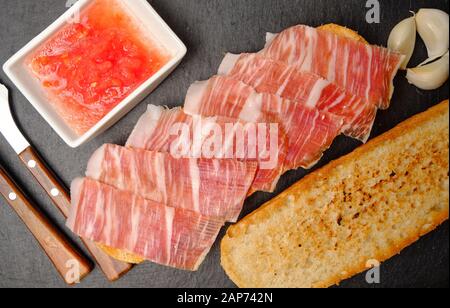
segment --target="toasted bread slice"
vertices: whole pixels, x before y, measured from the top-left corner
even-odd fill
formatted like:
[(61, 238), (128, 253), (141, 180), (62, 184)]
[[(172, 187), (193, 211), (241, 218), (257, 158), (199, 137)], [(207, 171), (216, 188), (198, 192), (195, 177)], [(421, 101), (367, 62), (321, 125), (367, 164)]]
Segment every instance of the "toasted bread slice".
[(141, 257), (125, 251), (109, 247), (101, 244), (97, 244), (104, 252), (116, 260), (132, 264), (139, 264), (144, 262), (146, 260)]
[(390, 258), (425, 234), (432, 231), (447, 219), (449, 214), (449, 119), (448, 100), (410, 119), (346, 156), (309, 175), (286, 191), (229, 229), (221, 244), (221, 255), (222, 265), (229, 277), (240, 287), (328, 287), (365, 270), (372, 264), (369, 260), (384, 261)]

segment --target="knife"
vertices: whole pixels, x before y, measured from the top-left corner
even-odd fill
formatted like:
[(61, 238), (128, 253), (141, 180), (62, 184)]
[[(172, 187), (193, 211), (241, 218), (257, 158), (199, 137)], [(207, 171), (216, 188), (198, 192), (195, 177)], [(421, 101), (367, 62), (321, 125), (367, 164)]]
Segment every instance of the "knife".
[(67, 284), (71, 285), (78, 282), (89, 274), (92, 269), (90, 262), (77, 252), (62, 233), (53, 226), (42, 213), (38, 211), (26, 197), (0, 165), (0, 193), (25, 224), (52, 262), (59, 273)]
[[(0, 131), (17, 154), (23, 163), (36, 179), (48, 195), (53, 202), (66, 218), (69, 216), (71, 204), (70, 198), (68, 193), (56, 176), (47, 166), (36, 151), (31, 147), (29, 143), (18, 128), (11, 113), (8, 89), (0, 83)], [(82, 239), (84, 244), (96, 261), (109, 281), (115, 281), (128, 272), (134, 266), (128, 263), (118, 261), (109, 256), (95, 243), (91, 241)]]

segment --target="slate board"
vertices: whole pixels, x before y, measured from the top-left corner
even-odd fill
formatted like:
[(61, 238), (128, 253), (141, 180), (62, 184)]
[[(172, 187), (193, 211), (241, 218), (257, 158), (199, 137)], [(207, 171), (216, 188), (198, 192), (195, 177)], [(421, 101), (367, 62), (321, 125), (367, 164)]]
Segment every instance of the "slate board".
[[(229, 51), (237, 53), (262, 49), (265, 33), (281, 31), (289, 26), (301, 23), (315, 26), (325, 23), (334, 22), (357, 30), (371, 43), (385, 45), (390, 31), (397, 22), (423, 7), (434, 7), (448, 11), (449, 0), (381, 0), (381, 24), (366, 24), (366, 1), (358, 0), (186, 0), (155, 0), (149, 1), (188, 46), (188, 55), (178, 69), (149, 97), (111, 129), (91, 142), (75, 150), (71, 149), (63, 143), (1, 71), (0, 80), (11, 89), (15, 113), (25, 133), (67, 186), (76, 177), (82, 175), (89, 157), (95, 149), (105, 142), (123, 144), (148, 103), (171, 106), (181, 106), (188, 86), (196, 80), (206, 79), (215, 73), (224, 54)], [(35, 242), (14, 213), (0, 197), (0, 287), (61, 287), (65, 286)], [(437, 230), (381, 266), (381, 287), (449, 287), (449, 229), (446, 223)], [(235, 287), (220, 267), (219, 240), (198, 273), (188, 273), (148, 263), (138, 266), (122, 279), (114, 284), (108, 283), (98, 268), (77, 287)], [(0, 63), (4, 63), (7, 59), (64, 12), (66, 0), (16, 1), (0, 0)], [(437, 91), (420, 91), (407, 83), (401, 72), (395, 81), (396, 89), (391, 108), (387, 111), (379, 113), (372, 136), (376, 136), (390, 129), (402, 121), (449, 97), (448, 83)], [(23, 167), (4, 139), (0, 137), (0, 160), (45, 212), (63, 228), (64, 222), (45, 195)], [(296, 170), (283, 177), (275, 194), (258, 194), (247, 201), (245, 214), (250, 212), (303, 177), (305, 172)], [(340, 136), (316, 168), (355, 149), (359, 143)], [(360, 275), (343, 283), (341, 287), (372, 287), (365, 282), (364, 275)], [(420, 40), (411, 64), (417, 64), (426, 58), (425, 48)]]

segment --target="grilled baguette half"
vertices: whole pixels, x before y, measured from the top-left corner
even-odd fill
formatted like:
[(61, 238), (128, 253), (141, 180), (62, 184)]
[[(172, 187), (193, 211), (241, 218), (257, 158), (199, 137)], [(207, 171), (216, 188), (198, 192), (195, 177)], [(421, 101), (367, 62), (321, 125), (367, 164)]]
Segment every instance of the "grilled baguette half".
[(228, 276), (240, 287), (328, 287), (365, 270), (368, 260), (384, 261), (392, 257), (427, 233), (433, 230), (449, 218), (449, 117), (448, 100), (425, 112), (410, 119), (346, 156), (309, 175), (289, 189), (229, 229), (221, 244), (221, 262)]

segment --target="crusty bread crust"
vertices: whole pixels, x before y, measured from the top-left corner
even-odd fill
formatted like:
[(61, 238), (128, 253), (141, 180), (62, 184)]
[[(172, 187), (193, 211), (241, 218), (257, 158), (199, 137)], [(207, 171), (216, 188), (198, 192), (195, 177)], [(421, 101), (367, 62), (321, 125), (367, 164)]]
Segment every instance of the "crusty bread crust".
[(145, 260), (141, 257), (125, 251), (109, 247), (101, 244), (97, 244), (103, 251), (111, 257), (119, 261), (132, 264), (139, 264), (144, 262)]
[[(267, 237), (273, 238), (279, 229), (278, 225), (270, 224), (271, 219), (275, 216), (286, 217), (280, 214), (290, 206), (289, 212), (294, 216), (310, 204), (298, 204), (298, 199), (312, 191), (317, 191), (318, 195), (326, 195), (328, 191), (320, 191), (320, 183), (327, 183), (328, 180), (333, 181), (337, 176), (338, 170), (346, 170), (345, 166), (351, 166), (362, 161), (382, 147), (389, 148), (390, 145), (403, 138), (424, 138), (420, 135), (411, 135), (412, 130), (419, 133), (423, 130), (431, 131), (436, 133), (436, 137), (432, 136), (430, 138), (443, 138), (447, 140), (440, 140), (441, 148), (437, 150), (436, 156), (429, 160), (439, 163), (439, 168), (446, 168), (445, 173), (446, 193), (433, 199), (437, 204), (441, 204), (438, 208), (426, 213), (426, 217), (419, 217), (421, 224), (408, 229), (400, 241), (390, 242), (389, 246), (378, 249), (376, 254), (372, 258), (382, 262), (394, 256), (426, 234), (432, 231), (449, 218), (448, 195), (448, 100), (402, 123), (392, 130), (374, 139), (350, 154), (330, 163), (321, 169), (308, 175), (302, 180), (256, 211), (246, 217), (237, 224), (230, 227), (221, 244), (222, 265), (229, 277), (240, 287), (268, 287), (271, 282), (248, 278), (259, 273), (249, 273), (242, 275), (242, 270), (238, 270), (242, 263), (257, 262), (257, 260), (236, 260), (236, 252), (241, 249), (254, 250), (258, 248), (250, 247), (252, 239), (250, 234), (260, 225), (268, 226)], [(331, 274), (326, 278), (307, 285), (309, 287), (328, 287), (336, 284), (356, 274), (367, 270), (367, 258), (354, 259), (352, 265), (339, 274)], [(295, 281), (288, 284), (281, 282), (276, 287), (283, 287), (304, 286), (305, 277), (293, 277)], [(411, 175), (405, 179), (414, 183), (416, 179)], [(276, 253), (289, 256), (289, 252), (284, 251)], [(264, 258), (268, 258), (268, 252), (264, 250)], [(437, 185), (426, 183), (425, 187)], [(420, 161), (428, 157), (418, 157)], [(294, 257), (299, 257), (300, 253), (295, 253)], [(242, 244), (244, 237), (245, 239), (245, 248)], [(388, 208), (389, 199), (384, 207)], [(322, 211), (329, 211), (325, 207)], [(304, 211), (312, 211), (310, 208)], [(402, 156), (396, 158), (401, 160)], [(244, 254), (244, 258), (249, 256)]]
[(368, 42), (360, 35), (355, 31), (351, 29), (350, 29), (336, 24), (330, 23), (332, 24), (326, 24), (319, 27), (316, 29), (327, 31), (335, 34), (341, 36), (349, 38), (363, 43), (368, 44)]

